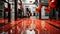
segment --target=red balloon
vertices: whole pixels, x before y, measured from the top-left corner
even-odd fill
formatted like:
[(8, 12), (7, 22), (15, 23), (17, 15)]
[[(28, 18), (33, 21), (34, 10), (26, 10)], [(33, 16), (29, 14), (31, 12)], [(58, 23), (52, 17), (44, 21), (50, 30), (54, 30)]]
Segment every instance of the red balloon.
[(56, 3), (56, 0), (51, 0), (51, 2)]
[[(4, 7), (4, 12), (7, 12), (8, 10), (8, 8)], [(11, 7), (10, 10), (11, 11), (12, 11)]]
[(36, 9), (36, 12), (39, 12), (40, 10), (40, 8), (38, 6)]
[(8, 11), (8, 8), (4, 7), (4, 12)]
[(52, 8), (56, 8), (56, 0), (53, 0), (49, 2), (49, 6)]
[(47, 12), (50, 12), (50, 9), (47, 7), (46, 6), (44, 10)]
[(51, 8), (55, 8), (56, 7), (54, 3), (53, 2), (49, 2), (51, 3), (49, 4)]
[(21, 3), (17, 3), (21, 6), (23, 4)]

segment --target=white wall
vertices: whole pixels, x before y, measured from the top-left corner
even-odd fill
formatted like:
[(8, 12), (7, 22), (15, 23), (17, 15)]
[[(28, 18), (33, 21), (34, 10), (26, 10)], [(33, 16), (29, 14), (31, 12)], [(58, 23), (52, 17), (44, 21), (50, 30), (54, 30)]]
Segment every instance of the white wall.
[(48, 19), (49, 17), (50, 16), (45, 16), (45, 9), (44, 11), (45, 6), (42, 6), (41, 11), (41, 19)]
[(22, 0), (23, 2), (27, 3), (31, 2), (29, 1), (35, 2), (35, 0)]

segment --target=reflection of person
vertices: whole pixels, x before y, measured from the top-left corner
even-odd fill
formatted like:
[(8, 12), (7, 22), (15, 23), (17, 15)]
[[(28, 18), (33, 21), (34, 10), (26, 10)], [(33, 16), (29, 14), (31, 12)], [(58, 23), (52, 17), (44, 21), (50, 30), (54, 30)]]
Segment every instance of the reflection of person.
[(35, 31), (33, 30), (29, 31), (31, 30), (26, 30), (26, 34), (35, 34)]

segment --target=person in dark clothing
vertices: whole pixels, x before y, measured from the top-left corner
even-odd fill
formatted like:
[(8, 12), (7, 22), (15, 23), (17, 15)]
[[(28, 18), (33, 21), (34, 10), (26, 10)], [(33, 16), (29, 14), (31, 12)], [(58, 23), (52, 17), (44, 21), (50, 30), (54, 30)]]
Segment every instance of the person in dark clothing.
[(60, 0), (56, 0), (56, 9), (58, 12), (58, 16), (60, 19)]
[(29, 9), (27, 7), (26, 9), (28, 17), (32, 16), (31, 15), (31, 13)]
[(22, 18), (23, 17), (22, 12), (23, 12), (22, 9), (18, 9), (18, 17)]
[(4, 13), (3, 9), (4, 11), (4, 4), (3, 0), (0, 0), (0, 18), (4, 17), (3, 16), (2, 12), (3, 13)]

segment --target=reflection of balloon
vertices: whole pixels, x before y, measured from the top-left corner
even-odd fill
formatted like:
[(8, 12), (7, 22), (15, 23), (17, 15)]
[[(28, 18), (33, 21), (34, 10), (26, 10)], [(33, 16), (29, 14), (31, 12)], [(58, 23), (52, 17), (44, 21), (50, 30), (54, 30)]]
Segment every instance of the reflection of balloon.
[(36, 25), (36, 29), (39, 29), (41, 27), (37, 26)]
[[(32, 24), (32, 21), (33, 20), (26, 18), (28, 19), (24, 19), (24, 21), (18, 24), (18, 27), (22, 29), (25, 27), (27, 28), (31, 28), (31, 27), (36, 30), (36, 29), (40, 29), (41, 27), (40, 23), (41, 21), (37, 19), (35, 21), (34, 19)], [(24, 26), (24, 27), (23, 28), (23, 26)]]
[(22, 23), (21, 22), (18, 26), (20, 26), (18, 27), (22, 29), (23, 27)]
[(40, 29), (40, 23), (39, 22), (41, 21), (36, 20), (35, 23), (35, 29)]

